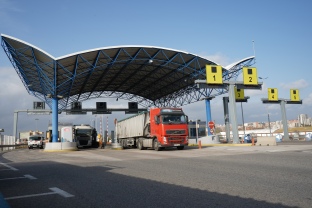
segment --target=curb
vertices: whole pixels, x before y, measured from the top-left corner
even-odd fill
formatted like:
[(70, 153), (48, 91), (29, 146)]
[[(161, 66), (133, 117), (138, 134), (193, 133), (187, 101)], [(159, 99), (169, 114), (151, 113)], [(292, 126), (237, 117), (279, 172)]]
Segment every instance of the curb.
[[(202, 147), (217, 146), (254, 146), (251, 144), (201, 144)], [(190, 144), (187, 146), (200, 146), (198, 144), (194, 144), (190, 145)]]

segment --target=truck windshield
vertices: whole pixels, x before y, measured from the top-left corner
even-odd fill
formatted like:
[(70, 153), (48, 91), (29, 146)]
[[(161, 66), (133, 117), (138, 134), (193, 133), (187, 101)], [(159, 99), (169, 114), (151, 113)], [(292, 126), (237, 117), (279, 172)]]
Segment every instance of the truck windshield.
[(186, 118), (186, 116), (184, 115), (162, 115), (162, 123), (166, 124), (171, 123), (176, 123), (180, 124), (187, 123)]
[(76, 136), (91, 136), (91, 130), (89, 129), (77, 129), (76, 132)]

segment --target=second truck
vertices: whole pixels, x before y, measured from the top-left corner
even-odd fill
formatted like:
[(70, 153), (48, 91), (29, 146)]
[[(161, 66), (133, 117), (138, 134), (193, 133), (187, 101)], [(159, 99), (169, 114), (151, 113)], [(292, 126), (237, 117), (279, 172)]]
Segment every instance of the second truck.
[(118, 121), (116, 125), (117, 137), (117, 141), (123, 147), (136, 147), (140, 150), (148, 148), (153, 148), (158, 151), (163, 149), (167, 147), (175, 147), (179, 150), (185, 149), (183, 148), (188, 145), (188, 117), (186, 116), (181, 108), (153, 108), (146, 112), (140, 113), (131, 117)]

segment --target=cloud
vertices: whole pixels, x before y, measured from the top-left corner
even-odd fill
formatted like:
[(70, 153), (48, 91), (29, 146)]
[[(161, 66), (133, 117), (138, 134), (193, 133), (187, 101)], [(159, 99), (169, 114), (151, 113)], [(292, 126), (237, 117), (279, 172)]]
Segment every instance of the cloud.
[(0, 68), (1, 74), (1, 86), (2, 90), (0, 92), (0, 96), (3, 97), (11, 97), (11, 96), (15, 97), (22, 92), (25, 93), (25, 89), (19, 77), (15, 71), (12, 67), (2, 67)]
[(277, 111), (281, 109), (280, 104), (265, 104), (268, 105), (267, 109), (271, 111)]
[(231, 64), (228, 62), (230, 62), (228, 57), (223, 54), (219, 52), (213, 55), (207, 55), (201, 56), (216, 63), (217, 64), (224, 66), (229, 65), (227, 64)]
[(303, 79), (302, 79), (295, 81), (291, 83), (282, 83), (279, 85), (285, 89), (301, 89), (305, 88), (309, 86), (309, 83)]
[(303, 101), (304, 105), (311, 106), (312, 106), (312, 93), (310, 93), (307, 98), (304, 98)]

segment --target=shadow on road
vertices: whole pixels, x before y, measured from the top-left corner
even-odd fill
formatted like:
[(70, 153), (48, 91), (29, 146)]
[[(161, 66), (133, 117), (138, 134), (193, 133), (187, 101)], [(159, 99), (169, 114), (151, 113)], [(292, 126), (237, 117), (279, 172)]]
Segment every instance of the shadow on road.
[[(123, 167), (108, 166), (102, 165), (90, 167), (82, 167), (54, 162), (45, 161), (41, 162), (14, 163), (14, 167), (18, 167), (20, 174), (29, 174), (37, 178), (37, 180), (1, 181), (0, 186), (0, 191), (4, 197), (40, 193), (51, 187), (57, 187), (68, 192), (75, 196), (70, 198), (64, 198), (57, 195), (50, 195), (38, 197), (33, 197), (21, 199), (9, 200), (8, 203), (12, 208), (19, 207), (25, 207), (26, 204), (36, 207), (43, 207), (47, 208), (52, 207), (130, 207), (220, 207), (264, 207), (268, 208), (279, 207), (288, 207), (281, 204), (274, 204), (264, 201), (260, 201), (250, 198), (246, 198), (197, 189), (186, 187), (181, 184), (172, 184), (113, 173), (113, 169)], [(9, 177), (9, 172), (1, 171), (0, 178)], [(1, 162), (9, 162), (5, 161), (1, 157)], [(239, 195), (237, 192), (232, 195)], [(160, 172), (154, 174), (161, 174), (161, 170)], [(144, 171), (144, 166), (141, 170)]]

